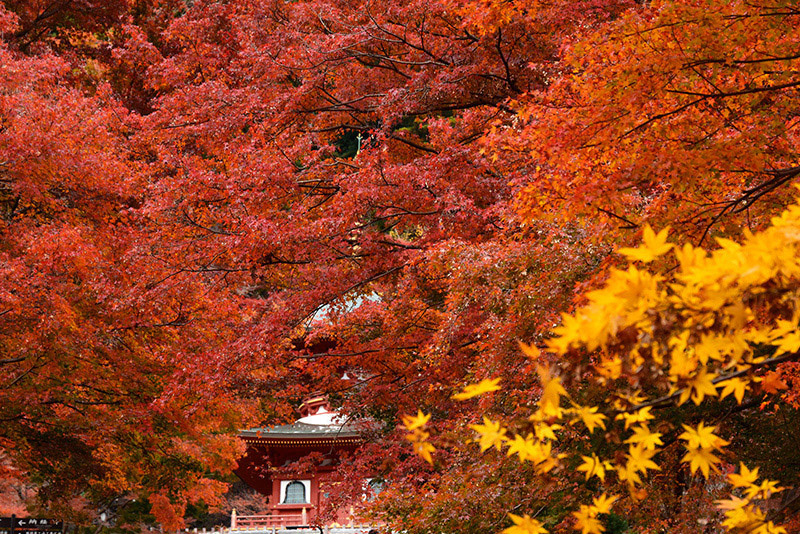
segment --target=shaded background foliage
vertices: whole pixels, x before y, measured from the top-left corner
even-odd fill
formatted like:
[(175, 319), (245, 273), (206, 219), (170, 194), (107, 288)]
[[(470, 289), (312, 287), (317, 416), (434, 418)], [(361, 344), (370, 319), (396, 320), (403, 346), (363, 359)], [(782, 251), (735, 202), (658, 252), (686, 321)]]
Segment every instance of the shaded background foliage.
[[(178, 518), (189, 503), (215, 504), (238, 449), (232, 436), (240, 426), (287, 421), (305, 393), (328, 390), (345, 411), (386, 421), (385, 431), (352, 466), (338, 503), (357, 496), (356, 473), (379, 472), (394, 485), (372, 506), (412, 533), (448, 524), (477, 532), (497, 529), (514, 506), (568, 508), (582, 479), (569, 477), (521, 500), (513, 490), (534, 480), (501, 454), (450, 453), (430, 469), (397, 444), (396, 415), (421, 408), (433, 412), (444, 443), (466, 440), (480, 410), (450, 402), (452, 388), (488, 377), (503, 377), (504, 391), (478, 407), (510, 419), (526, 412), (538, 394), (530, 363), (518, 353), (516, 339), (538, 343), (571, 305), (618, 263), (612, 248), (636, 240), (643, 223), (672, 224), (694, 242), (760, 227), (786, 200), (785, 185), (797, 175), (797, 11), (790, 1), (766, 5), (722, 2), (528, 1), (334, 2), (136, 0), (129, 2), (80, 1), (4, 2), (0, 116), (0, 204), (2, 208), (0, 334), (6, 383), (2, 391), (0, 443), (16, 473), (27, 473), (39, 487), (39, 506), (91, 510), (129, 494), (152, 495)], [(675, 507), (694, 510), (688, 499), (676, 498), (672, 507), (647, 510), (674, 529)], [(666, 481), (658, 493), (682, 494), (681, 485)], [(365, 378), (362, 385), (340, 379), (345, 370)], [(477, 469), (487, 477), (472, 485), (464, 481)], [(743, 411), (742, 424), (760, 417)]]

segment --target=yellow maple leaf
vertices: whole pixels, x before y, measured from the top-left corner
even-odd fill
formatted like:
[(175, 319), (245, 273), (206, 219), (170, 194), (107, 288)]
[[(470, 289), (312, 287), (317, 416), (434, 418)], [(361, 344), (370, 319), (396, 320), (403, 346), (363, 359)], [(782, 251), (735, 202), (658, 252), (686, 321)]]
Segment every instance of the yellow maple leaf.
[(636, 248), (621, 248), (617, 251), (631, 260), (647, 263), (668, 252), (672, 249), (674, 245), (666, 242), (669, 231), (669, 227), (665, 228), (657, 235), (649, 225), (646, 225), (643, 232), (643, 244)]
[(607, 417), (603, 413), (598, 413), (598, 407), (581, 406), (573, 403), (574, 409), (571, 411), (581, 419), (591, 434), (595, 428), (601, 428), (605, 431), (606, 427), (604, 421)]
[(690, 449), (698, 448), (713, 449), (718, 449), (730, 443), (712, 433), (716, 430), (715, 426), (706, 427), (702, 420), (695, 429), (686, 425), (682, 425), (685, 431), (678, 438), (688, 441), (686, 447)]
[(715, 426), (710, 426), (706, 427), (701, 421), (696, 428), (692, 428), (686, 425), (682, 425), (685, 430), (678, 438), (687, 441), (685, 446), (688, 452), (684, 456), (681, 461), (684, 463), (689, 462), (691, 472), (694, 474), (699, 468), (707, 479), (710, 470), (718, 471), (716, 465), (720, 462), (719, 458), (712, 453), (713, 450), (720, 450), (730, 442), (717, 436), (713, 433), (716, 428)]
[(616, 466), (618, 478), (623, 482), (627, 482), (631, 487), (636, 486), (642, 484), (642, 481), (634, 466), (629, 461), (624, 465), (620, 465)]
[(655, 470), (660, 470), (660, 468), (651, 458), (660, 451), (657, 449), (646, 449), (641, 443), (629, 446), (628, 461), (629, 469), (638, 472), (646, 473), (648, 469)]
[(697, 448), (690, 448), (681, 461), (684, 463), (689, 462), (692, 475), (699, 469), (701, 470), (705, 478), (708, 479), (710, 469), (715, 472), (719, 472), (716, 466), (720, 461), (719, 458), (714, 455), (709, 449)]
[(682, 271), (687, 271), (699, 264), (706, 258), (707, 254), (705, 250), (701, 248), (696, 248), (686, 242), (681, 249), (676, 249), (675, 255), (681, 265)]
[(601, 521), (597, 518), (597, 514), (589, 507), (582, 504), (579, 510), (571, 514), (576, 518), (576, 522), (573, 528), (581, 531), (581, 534), (600, 534), (605, 531), (605, 528)]
[(616, 417), (617, 420), (625, 420), (625, 430), (629, 429), (632, 424), (643, 423), (654, 418), (651, 412), (652, 407), (648, 406), (631, 413), (626, 412), (618, 414)]
[(585, 472), (586, 480), (589, 480), (592, 476), (596, 476), (604, 483), (606, 470), (611, 469), (611, 466), (609, 462), (600, 460), (594, 453), (591, 457), (587, 456), (581, 456), (584, 463), (577, 467), (577, 471), (581, 471)]
[(497, 378), (498, 379), (485, 379), (477, 384), (473, 384), (467, 385), (461, 393), (453, 394), (452, 397), (455, 400), (464, 400), (478, 396), (488, 392), (496, 391), (500, 389), (499, 383), (501, 379)]
[(483, 418), (484, 424), (480, 424), (470, 425), (471, 428), (480, 434), (480, 442), (481, 452), (494, 447), (501, 451), (502, 445), (507, 438), (505, 439), (506, 429), (501, 427), (500, 423), (492, 422), (489, 418), (484, 416)]
[(604, 358), (594, 367), (601, 378), (600, 383), (605, 383), (606, 380), (615, 380), (621, 376), (622, 372), (622, 360), (618, 355), (610, 358)]
[(510, 456), (517, 454), (521, 462), (528, 460), (533, 460), (536, 453), (535, 448), (535, 443), (532, 434), (528, 434), (525, 438), (517, 433), (512, 440), (509, 440), (509, 448), (506, 455)]
[(435, 451), (435, 447), (431, 443), (424, 441), (416, 441), (412, 443), (414, 452), (424, 459), (427, 462), (432, 465), (433, 461), (431, 453)]
[(687, 347), (689, 332), (684, 331), (680, 335), (671, 337), (669, 341), (670, 353), (670, 366), (669, 371), (670, 379), (675, 382), (682, 378), (688, 378), (695, 370), (699, 363), (699, 358)]
[(503, 534), (547, 534), (548, 531), (543, 527), (542, 523), (526, 514), (522, 516), (509, 513), (508, 515), (511, 519), (514, 525), (503, 530)]
[(691, 380), (688, 381), (688, 385), (681, 393), (678, 403), (682, 404), (691, 397), (691, 399), (696, 405), (700, 404), (705, 396), (717, 396), (717, 390), (712, 380), (717, 376), (713, 373), (709, 373), (705, 368), (701, 367)]
[(751, 499), (757, 498), (764, 499), (769, 499), (772, 494), (780, 492), (785, 489), (779, 486), (777, 481), (765, 480), (759, 485), (751, 485), (745, 489), (745, 495)]
[(539, 413), (545, 417), (554, 417), (559, 418), (563, 415), (560, 406), (560, 397), (568, 394), (561, 384), (560, 378), (551, 375), (550, 370), (543, 366), (538, 366), (537, 369), (542, 385), (543, 390), (539, 402)]
[(784, 353), (794, 353), (800, 350), (800, 331), (797, 331), (796, 328), (792, 328), (792, 331), (784, 334), (781, 338), (774, 341), (773, 344), (778, 347), (774, 353), (774, 357)]
[(748, 387), (747, 382), (738, 377), (726, 380), (716, 385), (724, 388), (720, 395), (720, 399), (723, 399), (727, 396), (732, 393), (737, 400), (737, 404), (741, 404), (745, 393)]
[[(747, 532), (756, 532), (756, 528), (763, 523), (765, 516), (761, 510), (753, 506), (746, 500), (735, 497), (728, 500), (717, 501), (719, 508), (726, 509), (725, 514), (726, 519), (721, 524), (729, 531), (743, 530)], [(762, 530), (761, 534), (765, 534)]]
[(557, 437), (555, 433), (556, 430), (561, 430), (562, 426), (558, 424), (549, 424), (542, 422), (535, 424), (534, 430), (536, 437), (540, 440), (548, 440), (557, 441)]
[(519, 345), (524, 354), (529, 358), (534, 360), (539, 358), (541, 352), (539, 348), (534, 345), (529, 345), (522, 342), (518, 342)]
[(724, 499), (716, 500), (717, 508), (724, 511), (731, 510), (744, 507), (749, 504), (749, 500), (741, 498), (734, 496), (730, 499)]
[(787, 531), (784, 527), (775, 525), (772, 521), (768, 521), (757, 528), (752, 532), (755, 534), (787, 534)]
[(748, 469), (743, 462), (740, 462), (740, 473), (730, 473), (727, 477), (730, 483), (735, 487), (748, 487), (754, 484), (758, 477), (758, 467), (752, 470)]
[(593, 502), (592, 509), (598, 514), (607, 514), (611, 512), (611, 507), (618, 498), (619, 497), (614, 495), (608, 496), (604, 492), (601, 496), (593, 498)]
[(550, 471), (558, 465), (557, 460), (565, 455), (552, 455), (552, 442), (543, 442), (535, 440), (532, 434), (529, 434), (525, 437), (515, 435), (514, 439), (509, 441), (507, 455), (510, 456), (517, 454), (521, 462), (530, 461), (536, 465), (536, 470), (541, 473), (545, 473)]
[(405, 415), (402, 417), (402, 421), (406, 429), (410, 431), (420, 428), (424, 427), (430, 419), (431, 415), (429, 414), (425, 414), (420, 410), (418, 410), (418, 414), (415, 416), (411, 416)]
[(651, 431), (646, 424), (642, 424), (633, 428), (634, 435), (625, 440), (625, 443), (641, 443), (644, 448), (649, 449), (654, 449), (658, 445), (663, 445), (663, 441), (659, 438), (663, 435), (660, 433), (655, 433)]

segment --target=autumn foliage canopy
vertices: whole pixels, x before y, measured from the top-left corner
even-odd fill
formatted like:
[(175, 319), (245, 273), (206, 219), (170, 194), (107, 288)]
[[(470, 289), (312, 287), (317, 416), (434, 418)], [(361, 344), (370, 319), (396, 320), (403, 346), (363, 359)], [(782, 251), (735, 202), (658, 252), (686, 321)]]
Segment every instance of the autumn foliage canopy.
[[(424, 532), (730, 532), (776, 534), (797, 531), (800, 326), (800, 211), (793, 186), (800, 173), (800, 9), (790, 0), (535, 1), (531, 0), (238, 0), (4, 1), (0, 8), (0, 477), (31, 488), (28, 509), (89, 522), (102, 510), (116, 518), (137, 499), (169, 530), (187, 525), (192, 506), (219, 507), (241, 449), (237, 429), (288, 422), (308, 393), (324, 390), (343, 412), (380, 421), (380, 431), (343, 467), (330, 504), (352, 507), (398, 531)], [(367, 475), (387, 482), (379, 498), (362, 503), (360, 483)]]

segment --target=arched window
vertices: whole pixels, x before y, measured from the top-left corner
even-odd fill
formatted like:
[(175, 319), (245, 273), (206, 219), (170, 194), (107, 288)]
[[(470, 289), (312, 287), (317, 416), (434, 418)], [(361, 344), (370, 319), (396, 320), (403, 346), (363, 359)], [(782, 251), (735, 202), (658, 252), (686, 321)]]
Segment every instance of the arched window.
[(299, 481), (291, 481), (286, 487), (285, 498), (283, 502), (285, 504), (298, 504), (307, 503), (305, 484)]

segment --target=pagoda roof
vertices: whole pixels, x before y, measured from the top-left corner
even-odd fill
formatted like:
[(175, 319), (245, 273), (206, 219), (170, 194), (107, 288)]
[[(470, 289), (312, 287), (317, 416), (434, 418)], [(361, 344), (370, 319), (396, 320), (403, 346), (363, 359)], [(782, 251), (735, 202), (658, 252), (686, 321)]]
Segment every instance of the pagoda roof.
[(363, 434), (367, 431), (376, 429), (376, 421), (369, 419), (352, 419), (342, 415), (336, 411), (331, 410), (327, 398), (324, 394), (316, 394), (305, 400), (300, 407), (301, 418), (291, 424), (270, 427), (254, 428), (241, 431), (239, 437), (249, 444), (270, 445), (285, 447), (301, 447), (329, 445), (356, 445), (363, 442)]
[(365, 429), (363, 423), (355, 422), (347, 422), (340, 424), (311, 424), (299, 421), (291, 424), (272, 427), (254, 428), (241, 431), (239, 436), (248, 443), (271, 445), (319, 445), (360, 443), (362, 439), (362, 434)]

